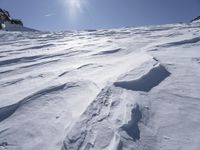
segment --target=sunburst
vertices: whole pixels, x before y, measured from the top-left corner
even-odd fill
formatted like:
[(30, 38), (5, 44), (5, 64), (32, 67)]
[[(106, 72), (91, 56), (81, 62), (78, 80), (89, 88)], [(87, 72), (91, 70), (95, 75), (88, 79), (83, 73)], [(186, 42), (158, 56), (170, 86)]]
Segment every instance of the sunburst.
[(77, 14), (83, 12), (83, 8), (85, 4), (85, 0), (66, 0), (67, 2), (69, 12), (71, 17), (74, 17), (72, 18), (76, 17)]

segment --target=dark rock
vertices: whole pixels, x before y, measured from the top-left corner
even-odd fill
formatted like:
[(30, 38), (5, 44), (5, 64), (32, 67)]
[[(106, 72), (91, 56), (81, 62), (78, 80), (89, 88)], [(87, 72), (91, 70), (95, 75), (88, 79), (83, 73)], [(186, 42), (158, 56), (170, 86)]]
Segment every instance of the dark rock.
[(11, 24), (17, 24), (23, 26), (23, 24), (21, 20), (17, 19), (11, 19)]
[(9, 12), (5, 10), (0, 8), (0, 22), (3, 23), (7, 21), (9, 21), (7, 22), (11, 21), (11, 18)]
[(23, 26), (23, 24), (21, 20), (17, 19), (15, 19), (11, 18), (11, 17), (8, 11), (5, 10), (0, 8), (0, 29), (4, 28), (3, 27), (3, 24), (5, 24), (5, 22), (9, 22), (9, 23), (18, 25)]
[(197, 17), (190, 21), (192, 22), (199, 21), (200, 23), (200, 16)]

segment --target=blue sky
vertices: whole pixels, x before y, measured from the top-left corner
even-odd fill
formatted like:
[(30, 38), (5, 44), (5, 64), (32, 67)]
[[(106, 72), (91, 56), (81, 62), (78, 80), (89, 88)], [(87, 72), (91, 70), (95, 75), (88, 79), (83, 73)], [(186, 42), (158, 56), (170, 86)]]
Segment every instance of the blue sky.
[(89, 29), (110, 28), (114, 28), (128, 26), (138, 26), (160, 24), (183, 22), (187, 22), (196, 16), (200, 15), (200, 0), (0, 0), (0, 8), (3, 8), (9, 11), (14, 18), (20, 18), (24, 22), (25, 26), (31, 27), (36, 29), (48, 31), (56, 31), (76, 29)]

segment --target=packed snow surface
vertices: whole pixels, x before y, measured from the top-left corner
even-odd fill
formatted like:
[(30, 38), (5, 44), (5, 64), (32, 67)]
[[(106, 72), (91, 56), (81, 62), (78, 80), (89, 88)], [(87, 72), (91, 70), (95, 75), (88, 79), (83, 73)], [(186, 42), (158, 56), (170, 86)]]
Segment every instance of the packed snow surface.
[(12, 32), (0, 31), (0, 150), (200, 150), (200, 24), (194, 24), (175, 24), (156, 26), (124, 28), (107, 30), (96, 30), (61, 32), (54, 33), (48, 32)]

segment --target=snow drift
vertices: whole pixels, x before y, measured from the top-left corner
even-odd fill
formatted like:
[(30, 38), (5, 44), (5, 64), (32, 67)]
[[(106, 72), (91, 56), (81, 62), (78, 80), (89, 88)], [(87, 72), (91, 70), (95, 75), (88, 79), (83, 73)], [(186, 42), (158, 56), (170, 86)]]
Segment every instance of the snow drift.
[(47, 32), (19, 32), (0, 31), (0, 137), (0, 150), (79, 150), (146, 150), (195, 150), (199, 149), (200, 131), (200, 71), (199, 67), (200, 63), (200, 30), (200, 24), (196, 23), (189, 24), (173, 24), (158, 26), (139, 27), (104, 30), (95, 30), (51, 33)]
[(141, 91), (149, 92), (152, 88), (158, 85), (163, 80), (171, 74), (161, 65), (159, 64), (154, 67), (146, 74), (138, 79), (136, 79), (132, 81), (123, 81), (117, 82), (113, 85), (124, 88), (128, 90)]

